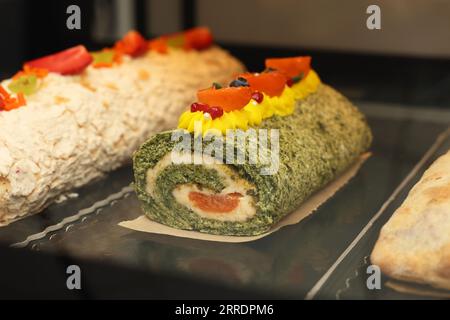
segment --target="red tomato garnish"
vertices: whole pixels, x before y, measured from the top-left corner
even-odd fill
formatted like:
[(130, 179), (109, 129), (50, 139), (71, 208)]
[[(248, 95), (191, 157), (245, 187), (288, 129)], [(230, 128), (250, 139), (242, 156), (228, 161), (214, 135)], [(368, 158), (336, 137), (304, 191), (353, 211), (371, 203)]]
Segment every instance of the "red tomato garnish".
[(139, 56), (143, 54), (147, 51), (148, 47), (147, 41), (145, 39), (139, 32), (133, 30), (126, 33), (125, 35), (121, 40), (117, 41), (114, 48), (120, 53), (127, 54), (133, 57)]
[(199, 192), (195, 192), (191, 191), (188, 196), (189, 200), (193, 202), (194, 206), (202, 210), (213, 213), (228, 213), (236, 208), (239, 204), (241, 194), (237, 193), (221, 194), (207, 194)]
[(51, 72), (59, 73), (63, 75), (68, 75), (81, 73), (92, 61), (93, 59), (89, 53), (83, 45), (79, 45), (60, 52), (30, 61), (24, 64), (24, 68), (34, 68), (45, 69)]
[(163, 54), (167, 53), (168, 49), (168, 46), (166, 40), (162, 38), (157, 38), (152, 40), (151, 39), (148, 43), (148, 46), (149, 50), (158, 52), (159, 53)]
[(5, 90), (1, 84), (0, 86), (0, 98), (1, 100), (5, 100), (10, 97), (10, 95), (6, 90), (6, 88)]
[(3, 110), (9, 111), (20, 107), (26, 105), (26, 101), (24, 96), (23, 93), (18, 93), (16, 97), (11, 96), (0, 84), (0, 111)]
[(213, 38), (212, 34), (208, 28), (206, 27), (197, 27), (185, 31), (184, 34), (187, 48), (191, 48), (199, 50), (202, 50), (208, 48), (213, 42)]
[(169, 46), (178, 48), (186, 50), (194, 49), (198, 50), (202, 50), (207, 48), (213, 43), (213, 38), (211, 33), (208, 28), (204, 27), (197, 27), (185, 31), (161, 36), (152, 40), (148, 42), (148, 48), (153, 51), (161, 53), (167, 53)]
[(46, 69), (37, 68), (33, 68), (27, 65), (25, 65), (22, 70), (16, 73), (12, 78), (14, 80), (20, 78), (21, 76), (34, 75), (38, 78), (43, 78), (47, 76), (48, 74), (48, 70)]
[(9, 97), (9, 93), (0, 85), (0, 110), (3, 109), (6, 103), (6, 101)]
[(240, 75), (242, 77), (246, 79), (251, 89), (262, 92), (270, 96), (277, 96), (281, 95), (284, 89), (287, 80), (285, 75), (281, 73), (276, 71), (268, 72), (258, 74), (254, 74), (248, 73)]
[(310, 70), (311, 56), (297, 56), (299, 57), (283, 58), (270, 58), (265, 60), (265, 65), (267, 68), (271, 68), (275, 69), (289, 77), (299, 76), (302, 72), (305, 77)]
[(229, 87), (227, 88), (216, 89), (214, 88), (210, 88), (198, 91), (197, 94), (198, 100), (203, 103), (210, 105), (219, 106), (226, 112), (243, 108), (251, 99), (252, 91), (249, 87)]

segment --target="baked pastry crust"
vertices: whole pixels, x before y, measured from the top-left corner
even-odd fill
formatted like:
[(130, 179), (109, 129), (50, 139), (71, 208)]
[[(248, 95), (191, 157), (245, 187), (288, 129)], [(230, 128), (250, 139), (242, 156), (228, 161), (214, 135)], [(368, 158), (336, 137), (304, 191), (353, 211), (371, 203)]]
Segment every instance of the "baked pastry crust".
[(450, 150), (447, 153), (436, 160), (424, 174), (420, 180), (411, 190), (403, 203), (383, 227), (371, 256), (372, 263), (378, 265), (384, 273), (392, 278), (426, 284), (439, 288), (450, 289)]

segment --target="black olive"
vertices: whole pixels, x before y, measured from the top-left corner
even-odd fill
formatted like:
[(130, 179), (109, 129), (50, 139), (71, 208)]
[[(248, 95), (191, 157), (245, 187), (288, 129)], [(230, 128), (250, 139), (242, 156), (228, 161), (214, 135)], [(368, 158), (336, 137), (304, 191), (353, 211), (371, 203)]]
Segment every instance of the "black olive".
[(213, 82), (212, 87), (215, 89), (221, 89), (222, 87), (222, 85), (216, 82)]
[(238, 77), (237, 79), (232, 81), (229, 86), (232, 87), (241, 87), (245, 86), (245, 87), (249, 86), (249, 85), (246, 79), (242, 77)]
[(297, 83), (303, 79), (304, 78), (304, 74), (302, 71), (299, 75), (292, 77), (292, 79), (293, 83)]

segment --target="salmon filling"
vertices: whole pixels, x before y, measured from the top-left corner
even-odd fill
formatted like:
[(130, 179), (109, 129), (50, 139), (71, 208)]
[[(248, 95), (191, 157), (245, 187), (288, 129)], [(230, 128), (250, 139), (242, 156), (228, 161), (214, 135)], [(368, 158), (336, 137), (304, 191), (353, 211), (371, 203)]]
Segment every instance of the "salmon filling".
[(256, 209), (253, 197), (247, 193), (249, 186), (244, 186), (242, 181), (234, 181), (228, 178), (226, 187), (219, 194), (213, 191), (205, 188), (200, 188), (195, 184), (186, 184), (178, 185), (173, 191), (174, 198), (179, 203), (187, 207), (200, 216), (206, 218), (223, 221), (244, 221), (250, 218), (256, 214)]
[[(171, 191), (175, 201), (191, 210), (196, 214), (203, 218), (212, 219), (222, 221), (245, 221), (256, 215), (256, 207), (255, 200), (252, 194), (255, 194), (256, 188), (253, 184), (240, 177), (232, 170), (223, 164), (214, 164), (214, 159), (204, 155), (204, 164), (201, 165), (206, 169), (215, 170), (223, 182), (224, 188), (220, 193), (198, 185), (195, 183), (186, 183), (178, 185)], [(181, 163), (181, 160), (186, 160), (186, 155), (174, 152), (173, 154), (168, 154), (164, 157), (152, 168), (148, 169), (146, 176), (146, 191), (150, 196), (155, 196), (155, 191), (156, 181), (159, 173), (172, 164), (172, 157)], [(191, 155), (187, 155), (188, 161)]]
[(239, 193), (235, 192), (222, 195), (223, 194), (214, 194), (212, 195), (193, 191), (188, 194), (189, 199), (193, 204), (193, 206), (207, 212), (216, 213), (228, 213), (232, 211), (238, 207), (240, 199), (243, 196)]

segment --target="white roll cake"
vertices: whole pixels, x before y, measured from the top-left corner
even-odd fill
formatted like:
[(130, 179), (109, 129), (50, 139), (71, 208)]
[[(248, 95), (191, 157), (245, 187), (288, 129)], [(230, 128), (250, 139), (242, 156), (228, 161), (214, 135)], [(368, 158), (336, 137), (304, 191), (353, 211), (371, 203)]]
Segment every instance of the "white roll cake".
[[(121, 63), (107, 68), (96, 68), (90, 65), (77, 75), (63, 75), (53, 72), (38, 81), (38, 89), (32, 94), (26, 96), (26, 105), (10, 110), (0, 111), (0, 224), (6, 224), (20, 217), (39, 212), (59, 196), (72, 189), (82, 186), (130, 161), (133, 151), (152, 134), (176, 126), (178, 118), (186, 105), (194, 101), (197, 89), (208, 86), (214, 81), (228, 82), (234, 75), (243, 71), (242, 64), (219, 47), (212, 46), (199, 50), (168, 49), (165, 54), (152, 49), (138, 57), (123, 55)], [(12, 80), (8, 79), (0, 83), (4, 89), (13, 94), (8, 88)]]

